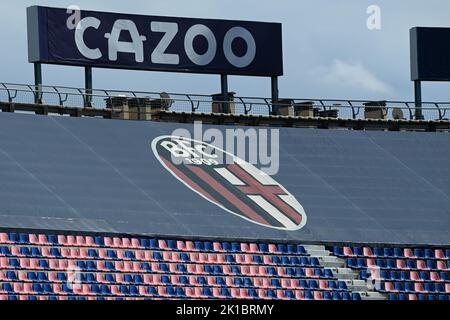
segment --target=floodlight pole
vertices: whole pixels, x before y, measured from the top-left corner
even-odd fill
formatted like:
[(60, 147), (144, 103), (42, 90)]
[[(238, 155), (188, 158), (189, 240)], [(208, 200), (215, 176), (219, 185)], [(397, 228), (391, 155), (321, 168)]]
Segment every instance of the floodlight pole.
[(92, 98), (93, 88), (92, 71), (92, 67), (88, 66), (86, 66), (85, 69), (85, 107), (92, 107)]
[(419, 80), (415, 80), (414, 82), (415, 102), (415, 119), (418, 120), (423, 120), (424, 118), (422, 111), (422, 98), (421, 81)]
[(35, 104), (42, 104), (42, 98), (41, 100), (42, 91), (42, 67), (40, 63), (34, 63), (34, 68), (35, 88), (35, 94), (34, 92), (35, 100)]
[(228, 93), (228, 79), (226, 74), (221, 74), (221, 95), (224, 102), (222, 105), (222, 112), (224, 113), (228, 113), (229, 111), (228, 105), (229, 107), (228, 100), (229, 100)]

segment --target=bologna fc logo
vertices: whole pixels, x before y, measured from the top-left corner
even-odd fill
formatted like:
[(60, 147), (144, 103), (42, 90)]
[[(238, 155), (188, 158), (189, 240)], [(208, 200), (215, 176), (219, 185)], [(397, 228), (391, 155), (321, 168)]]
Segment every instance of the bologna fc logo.
[(163, 136), (153, 139), (152, 148), (155, 155), (161, 163), (172, 175), (197, 194), (226, 211), (256, 224), (276, 229), (292, 231), (301, 229), (306, 223), (307, 219), (303, 208), (293, 195), (289, 193), (286, 189), (271, 177), (251, 164), (225, 151), (207, 143), (181, 137), (169, 136)]

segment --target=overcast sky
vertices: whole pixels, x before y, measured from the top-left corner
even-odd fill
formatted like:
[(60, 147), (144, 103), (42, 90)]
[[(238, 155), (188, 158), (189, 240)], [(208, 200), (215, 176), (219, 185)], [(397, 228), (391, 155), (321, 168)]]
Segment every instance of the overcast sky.
[[(33, 83), (33, 67), (27, 62), (26, 7), (34, 4), (62, 7), (78, 4), (82, 9), (158, 15), (281, 22), (283, 26), (284, 76), (280, 78), (280, 96), (302, 98), (383, 99), (413, 99), (413, 88), (409, 68), (409, 29), (414, 26), (450, 26), (450, 0), (239, 0), (218, 1), (212, 0), (69, 0), (4, 0), (0, 2), (1, 58), (0, 81), (15, 83)], [(220, 91), (220, 76), (94, 69), (94, 87), (98, 88), (209, 94)], [(44, 83), (49, 85), (80, 86), (84, 84), (82, 67), (43, 66)], [(237, 92), (239, 96), (270, 96), (270, 80), (264, 78), (230, 77), (230, 90)], [(424, 88), (424, 101), (450, 101), (450, 83), (425, 83)], [(369, 5), (378, 5), (381, 9), (381, 30), (368, 30), (366, 23), (369, 16), (366, 11)]]

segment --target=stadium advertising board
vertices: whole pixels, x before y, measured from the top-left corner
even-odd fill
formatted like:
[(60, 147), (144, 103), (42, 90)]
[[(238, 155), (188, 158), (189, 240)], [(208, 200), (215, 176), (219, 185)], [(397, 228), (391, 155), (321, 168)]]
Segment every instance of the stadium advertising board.
[(35, 6), (27, 8), (29, 57), (30, 63), (39, 63), (127, 69), (182, 72), (240, 75), (269, 76), (279, 76), (283, 74), (282, 51), (282, 29), (280, 23), (272, 23), (148, 16), (88, 11), (80, 11), (78, 19), (74, 18), (72, 12), (63, 9)]
[(450, 28), (439, 28), (417, 27), (410, 30), (411, 54), (411, 79), (414, 81), (450, 81)]

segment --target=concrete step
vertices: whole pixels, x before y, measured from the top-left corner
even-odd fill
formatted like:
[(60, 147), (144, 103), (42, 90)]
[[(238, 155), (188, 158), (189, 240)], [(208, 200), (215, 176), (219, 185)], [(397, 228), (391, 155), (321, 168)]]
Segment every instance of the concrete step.
[(354, 279), (358, 279), (359, 277), (357, 273), (356, 273), (352, 270), (348, 268), (343, 268), (339, 267), (339, 268), (332, 269), (332, 270), (334, 274), (339, 280)]
[(325, 246), (321, 245), (305, 245), (303, 246), (307, 252), (312, 251), (329, 251), (325, 249)]
[(387, 296), (377, 292), (365, 291), (363, 292), (359, 292), (361, 296), (362, 300), (387, 300)]

